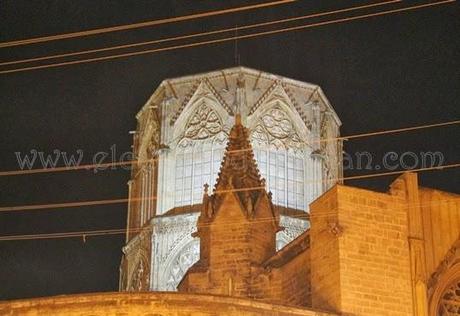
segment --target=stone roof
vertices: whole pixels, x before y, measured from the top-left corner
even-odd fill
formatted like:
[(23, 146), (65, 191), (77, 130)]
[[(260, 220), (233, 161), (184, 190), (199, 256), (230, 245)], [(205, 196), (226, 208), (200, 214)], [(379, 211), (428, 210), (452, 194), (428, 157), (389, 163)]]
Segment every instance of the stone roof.
[(323, 108), (331, 113), (339, 127), (341, 122), (329, 101), (319, 85), (297, 80), (251, 68), (240, 66), (229, 68), (216, 70), (173, 78), (164, 79), (148, 100), (137, 116), (138, 117), (153, 104), (157, 104), (161, 100), (173, 97), (179, 105), (179, 109), (174, 108), (174, 111), (180, 112), (180, 108), (187, 104), (188, 100), (199, 84), (205, 82), (211, 89), (218, 98), (220, 103), (224, 106), (232, 104), (233, 100), (233, 95), (232, 91), (236, 90), (237, 82), (236, 78), (242, 74), (245, 76), (248, 89), (251, 92), (247, 94), (248, 104), (252, 107), (263, 101), (264, 97), (268, 96), (270, 91), (278, 86), (282, 86), (301, 115), (306, 104), (313, 100), (318, 100)]

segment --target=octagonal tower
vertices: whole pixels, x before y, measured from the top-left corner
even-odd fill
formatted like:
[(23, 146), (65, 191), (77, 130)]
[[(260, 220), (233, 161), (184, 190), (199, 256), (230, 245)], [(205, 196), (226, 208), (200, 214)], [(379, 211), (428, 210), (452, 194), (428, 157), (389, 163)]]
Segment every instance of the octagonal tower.
[(137, 129), (134, 133), (134, 155), (141, 162), (133, 168), (129, 183), (128, 229), (120, 271), (120, 290), (147, 291), (174, 291), (189, 267), (199, 259), (199, 240), (193, 236), (203, 197), (203, 185), (214, 187), (222, 160), (229, 132), (234, 123), (235, 113), (240, 113), (244, 125), (248, 128), (258, 167), (275, 206), (280, 214), (280, 226), (285, 228), (277, 234), (277, 250), (281, 248), (308, 228), (308, 205), (342, 177), (342, 143), (337, 139), (341, 122), (319, 86), (243, 67), (237, 67), (163, 81), (137, 115)]

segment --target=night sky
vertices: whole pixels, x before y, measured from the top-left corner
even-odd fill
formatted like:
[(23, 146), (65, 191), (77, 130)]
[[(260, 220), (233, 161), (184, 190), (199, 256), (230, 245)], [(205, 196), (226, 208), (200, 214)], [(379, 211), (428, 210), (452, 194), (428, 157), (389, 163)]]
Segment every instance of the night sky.
[[(238, 41), (241, 65), (320, 85), (343, 122), (341, 133), (345, 135), (449, 121), (460, 119), (460, 6), (457, 2), (413, 11)], [(130, 150), (132, 139), (128, 132), (136, 128), (135, 115), (163, 79), (235, 66), (234, 41), (101, 62), (0, 75), (0, 171), (20, 169), (14, 152), (25, 154), (35, 150), (49, 154), (56, 150), (73, 154), (80, 149), (85, 154), (82, 163), (91, 163), (95, 152), (109, 152), (114, 145), (118, 156)], [(81, 238), (17, 241), (0, 241), (0, 299), (10, 299), (87, 292), (118, 290), (118, 272), (124, 235), (89, 237), (84, 244)], [(0, 5), (0, 42), (146, 21), (244, 5), (250, 1), (63, 1), (4, 0)], [(0, 49), (0, 62), (71, 51), (116, 45), (230, 27), (370, 3), (365, 1), (300, 1), (270, 8), (83, 38)], [(90, 170), (0, 177), (0, 206), (126, 198), (129, 172), (120, 168), (96, 172)], [(0, 235), (11, 235), (124, 228), (126, 224), (126, 204), (109, 205), (0, 214)], [(447, 164), (460, 162), (460, 125), (412, 132), (351, 140), (345, 143), (345, 151), (352, 155), (360, 150), (373, 153), (376, 163), (388, 152), (412, 152), (441, 151)], [(459, 193), (459, 168), (419, 174), (421, 185)], [(349, 181), (346, 184), (384, 191), (396, 176)], [(359, 14), (357, 12), (297, 22), (288, 26)], [(381, 170), (346, 170), (345, 176), (386, 171)], [(420, 1), (403, 1), (403, 6), (424, 3)], [(398, 7), (390, 4), (378, 10)]]

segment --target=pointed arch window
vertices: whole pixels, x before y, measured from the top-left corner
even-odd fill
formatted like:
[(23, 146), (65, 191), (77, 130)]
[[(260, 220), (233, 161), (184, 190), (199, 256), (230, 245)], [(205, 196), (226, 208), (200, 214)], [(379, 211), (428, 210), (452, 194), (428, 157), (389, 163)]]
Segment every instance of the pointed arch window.
[(437, 312), (436, 316), (455, 316), (460, 315), (460, 276), (448, 285), (443, 292), (438, 304)]
[(306, 209), (305, 174), (305, 157), (304, 150), (305, 144), (302, 143), (292, 123), (287, 114), (283, 111), (279, 105), (276, 106), (262, 114), (253, 129), (251, 138), (255, 154), (259, 169), (262, 175), (267, 181), (267, 189), (272, 192), (274, 204), (286, 207), (305, 210)]
[(199, 260), (200, 256), (200, 247), (199, 240), (195, 239), (184, 247), (176, 256), (172, 262), (170, 269), (167, 271), (165, 271), (166, 279), (166, 291), (177, 291), (177, 287), (180, 282), (187, 271), (193, 264)]
[(203, 185), (206, 183), (212, 187), (217, 177), (226, 142), (227, 136), (223, 130), (222, 122), (220, 118), (213, 108), (202, 102), (195, 112), (194, 112), (186, 125), (183, 139), (179, 143), (176, 149), (175, 162), (175, 181), (174, 206), (184, 206), (202, 203), (203, 191)]

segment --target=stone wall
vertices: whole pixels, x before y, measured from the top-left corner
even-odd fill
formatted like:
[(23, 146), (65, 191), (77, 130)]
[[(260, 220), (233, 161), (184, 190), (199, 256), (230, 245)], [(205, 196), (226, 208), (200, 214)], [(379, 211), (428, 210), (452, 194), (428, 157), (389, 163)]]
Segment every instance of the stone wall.
[(413, 315), (410, 256), (408, 241), (408, 220), (407, 211), (400, 199), (389, 194), (383, 194), (361, 189), (337, 185), (311, 205), (312, 209), (311, 215), (312, 289), (312, 299), (313, 307), (333, 310), (356, 315)]
[(311, 245), (310, 249), (311, 263), (311, 275), (312, 307), (320, 307), (327, 310), (341, 310), (340, 266), (339, 265), (339, 242), (337, 236), (331, 233), (330, 223), (337, 223), (338, 214), (337, 205), (337, 187), (334, 187), (322, 196), (311, 205), (312, 211), (310, 214), (310, 227)]
[(165, 292), (158, 292), (154, 293), (107, 293), (57, 296), (45, 298), (20, 300), (5, 302), (0, 302), (0, 315), (11, 316), (31, 316), (42, 315), (65, 316), (157, 316), (171, 316), (188, 315), (192, 316), (211, 315), (253, 316), (260, 315), (286, 316), (293, 315), (316, 316), (334, 316), (332, 314), (301, 308), (259, 302), (252, 300), (209, 295), (184, 294)]
[[(269, 217), (271, 209), (266, 200), (259, 203), (253, 219), (247, 219), (236, 194), (228, 193), (224, 198), (212, 222), (204, 222), (198, 225), (201, 245), (201, 260), (188, 271), (179, 285), (179, 291), (194, 293), (205, 293), (229, 295), (243, 297), (251, 297), (251, 286), (252, 266), (259, 266), (275, 253), (275, 239), (277, 228), (274, 218)], [(208, 271), (203, 274), (202, 269)], [(202, 217), (207, 215), (202, 213)]]
[(427, 188), (420, 188), (420, 200), (423, 218), (423, 224), (425, 240), (425, 247), (427, 255), (426, 266), (427, 264), (427, 278), (436, 270), (443, 260), (455, 241), (460, 238), (460, 195)]
[(262, 271), (255, 271), (258, 273), (253, 281), (252, 294), (255, 298), (259, 298), (265, 301), (299, 306), (311, 306), (310, 253), (309, 249), (310, 243), (309, 232), (307, 231), (290, 243), (264, 264)]

